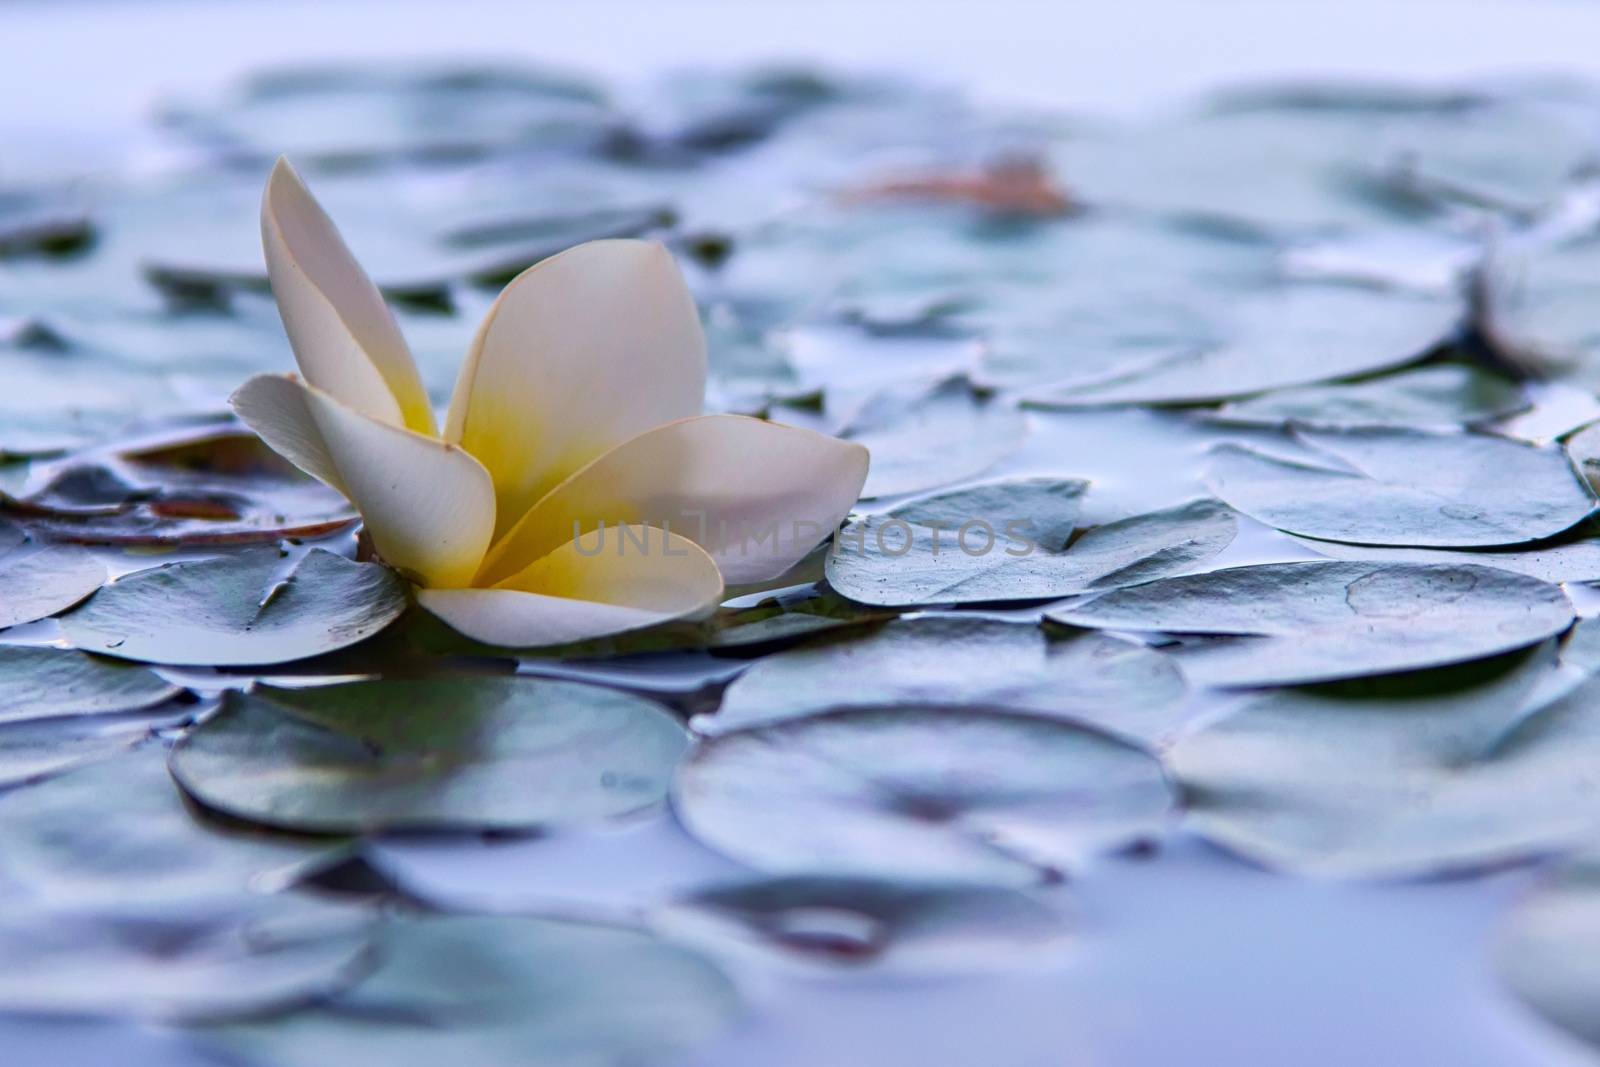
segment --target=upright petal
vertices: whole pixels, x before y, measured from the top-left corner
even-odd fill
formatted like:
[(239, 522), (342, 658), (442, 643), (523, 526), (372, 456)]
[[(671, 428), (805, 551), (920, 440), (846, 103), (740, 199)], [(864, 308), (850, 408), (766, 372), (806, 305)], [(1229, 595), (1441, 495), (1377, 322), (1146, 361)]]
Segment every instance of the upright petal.
[(670, 253), (658, 243), (633, 240), (601, 240), (577, 246), (523, 271), (498, 297), (481, 326), (456, 385), (445, 430), (446, 440), (460, 444), (485, 464), (494, 479), (503, 528), (567, 476), (618, 443), (654, 426), (701, 412), (706, 374), (705, 343), (694, 302)]
[(263, 375), (251, 379), (231, 397), (234, 410), (267, 444), (297, 466), (344, 493), (360, 511), (377, 552), (388, 563), (427, 585), (465, 585), (478, 567), (492, 536), (494, 521), (493, 487), (486, 470), (466, 452), (436, 439), (382, 422), (345, 406), (327, 394), (284, 376)]
[(697, 542), (711, 554), (729, 585), (766, 580), (788, 569), (837, 526), (858, 498), (870, 461), (866, 448), (810, 431), (740, 416), (702, 416), (664, 425), (636, 436), (603, 455), (538, 501), (490, 550), (474, 585), (497, 585), (577, 533), (629, 522), (664, 526)]
[(264, 250), (273, 292), (300, 370), (307, 381), (349, 407), (381, 421), (431, 435), (436, 431), (431, 407), (414, 362), (388, 306), (344, 242), (333, 223), (286, 160), (280, 159), (272, 171), (263, 197), (261, 219)]
[(493, 589), (431, 589), (419, 591), (419, 601), (461, 633), (487, 643), (511, 647), (530, 647), (565, 643), (610, 635), (712, 610), (720, 600), (724, 586), (716, 564), (707, 553), (686, 538), (644, 525), (593, 531), (550, 552)]

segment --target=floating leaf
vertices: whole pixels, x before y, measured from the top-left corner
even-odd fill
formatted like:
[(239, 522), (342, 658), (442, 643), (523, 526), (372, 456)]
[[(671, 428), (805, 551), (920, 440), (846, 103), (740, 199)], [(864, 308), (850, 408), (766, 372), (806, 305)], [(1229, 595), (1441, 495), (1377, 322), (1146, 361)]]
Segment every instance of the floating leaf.
[(64, 719), (30, 719), (0, 725), (0, 789), (37, 781), (78, 766), (127, 752), (151, 738), (157, 729), (181, 724), (188, 718), (188, 714), (164, 714), (147, 712), (138, 714), (81, 716)]
[(205, 902), (255, 892), (257, 887), (289, 880), (297, 869), (336, 853), (338, 846), (225, 832), (199, 820), (190, 812), (167, 771), (164, 748), (149, 744), (130, 754), (94, 763), (0, 796), (0, 833), (8, 845), (0, 856), (0, 886), (49, 907), (163, 919)]
[(878, 394), (850, 419), (839, 435), (869, 447), (872, 463), (862, 497), (871, 498), (918, 492), (978, 475), (1019, 447), (1027, 433), (1026, 419), (1013, 405), (980, 392), (965, 378), (953, 378), (911, 397), (890, 391)]
[(663, 708), (639, 698), (593, 686), (524, 677), (475, 677), (422, 680), (381, 680), (310, 689), (258, 689), (254, 695), (229, 693), (220, 712), (177, 742), (171, 769), (184, 788), (202, 804), (236, 818), (281, 828), (312, 832), (369, 832), (384, 829), (521, 829), (592, 822), (647, 810), (664, 800), (671, 772), (688, 743), (684, 730)]
[(1482, 566), (1322, 561), (1240, 567), (1150, 582), (1049, 612), (1047, 617), (1069, 625), (1123, 630), (1228, 636), (1184, 648), (1178, 658), (1184, 673), (1200, 684), (1247, 686), (1298, 684), (1368, 676), (1464, 662), (1532, 645), (1564, 631), (1574, 619), (1573, 608), (1560, 588), (1520, 574)]
[(1591, 848), (1563, 862), (1548, 883), (1518, 903), (1496, 938), (1494, 961), (1499, 977), (1525, 1003), (1544, 1018), (1589, 1045), (1600, 1047), (1600, 1020), (1593, 1008), (1600, 995), (1600, 976), (1594, 963), (1600, 950), (1600, 859)]
[(1514, 551), (1499, 551), (1483, 549), (1457, 550), (1357, 545), (1295, 537), (1295, 541), (1318, 554), (1342, 560), (1491, 566), (1512, 571), (1549, 582), (1600, 582), (1600, 531), (1590, 519), (1553, 540), (1532, 543)]
[(881, 877), (1019, 885), (1054, 879), (1089, 853), (1123, 846), (1162, 832), (1174, 799), (1157, 762), (1144, 751), (1095, 730), (1043, 718), (1012, 715), (996, 709), (908, 706), (895, 709), (848, 709), (724, 735), (701, 743), (677, 772), (673, 806), (687, 829), (704, 843), (742, 862), (773, 873)]
[(1294, 437), (1313, 453), (1307, 460), (1289, 459), (1241, 446), (1223, 445), (1214, 450), (1207, 474), (1210, 489), (1241, 512), (1292, 534), (1352, 543), (1428, 547), (1506, 546), (1549, 538), (1572, 527), (1594, 512), (1595, 498), (1574, 473), (1563, 451), (1479, 434), (1432, 434), (1401, 430), (1362, 430), (1343, 432), (1300, 431)]
[(1015, 967), (1018, 956), (1060, 945), (1068, 930), (1060, 914), (1022, 892), (994, 887), (845, 878), (796, 877), (726, 883), (705, 887), (654, 911), (651, 923), (671, 935), (705, 945), (708, 950), (734, 950), (796, 963), (841, 967), (881, 966), (903, 971), (962, 972), (997, 965)]
[(0, 724), (59, 716), (84, 715), (137, 711), (169, 700), (184, 691), (146, 668), (107, 660), (74, 651), (46, 647), (0, 646)]
[(1292, 388), (1229, 403), (1220, 408), (1214, 418), (1225, 423), (1334, 429), (1377, 427), (1449, 428), (1484, 423), (1526, 410), (1531, 405), (1520, 389), (1511, 381), (1475, 368), (1458, 364), (1438, 364), (1402, 371), (1362, 382)]
[(1600, 492), (1596, 487), (1600, 485), (1600, 422), (1579, 430), (1565, 441), (1564, 446), (1571, 460), (1591, 489)]
[(892, 621), (865, 634), (849, 633), (758, 660), (728, 687), (717, 714), (697, 716), (691, 725), (702, 734), (714, 734), (791, 719), (839, 705), (897, 705), (940, 702), (982, 705), (1087, 722), (1136, 739), (1157, 740), (1178, 725), (1185, 683), (1167, 656), (1141, 645), (1093, 634), (1055, 634), (1032, 623), (950, 615)]
[(1361, 288), (1304, 285), (1228, 295), (1220, 301), (1220, 320), (1190, 340), (1136, 358), (1089, 376), (1062, 380), (1046, 388), (1028, 389), (1026, 402), (1044, 407), (1076, 407), (1118, 404), (1198, 404), (1378, 372), (1417, 361), (1453, 337), (1465, 310), (1453, 301), (1420, 298)]
[(187, 436), (176, 443), (130, 451), (108, 460), (70, 462), (49, 467), (42, 487), (25, 498), (5, 501), (5, 510), (21, 525), (55, 539), (84, 543), (135, 546), (187, 546), (240, 544), (324, 536), (350, 526), (356, 517), (344, 499), (272, 453), (255, 435), (212, 431), (200, 437)]
[(32, 622), (57, 614), (84, 600), (101, 587), (108, 577), (105, 565), (88, 551), (74, 546), (39, 546), (26, 543), (13, 527), (0, 527), (0, 605), (0, 628)]
[(242, 894), (189, 903), (169, 916), (131, 915), (64, 909), (11, 909), (0, 920), (0, 950), (11, 965), (0, 971), (0, 1010), (38, 1015), (109, 1015), (189, 1022), (258, 1016), (313, 1001), (346, 986), (371, 966), (370, 920), (361, 910), (300, 896)]
[(1403, 877), (1497, 866), (1590, 840), (1600, 825), (1599, 719), (1600, 683), (1592, 676), (1577, 685), (1536, 690), (1533, 685), (1547, 679), (1548, 655), (1538, 652), (1460, 668), (1264, 696), (1175, 746), (1171, 763), (1190, 800), (1195, 828), (1236, 851), (1287, 870), (1344, 877)]
[(1230, 543), (1236, 530), (1234, 513), (1214, 500), (1201, 500), (1112, 522), (1073, 537), (1084, 481), (1038, 478), (994, 482), (928, 497), (847, 524), (837, 536), (827, 564), (827, 580), (840, 594), (862, 603), (892, 607), (1049, 599), (1139, 582), (1184, 570), (1217, 554)]
[(180, 665), (256, 665), (288, 662), (347, 647), (381, 631), (406, 608), (405, 584), (393, 571), (379, 565), (354, 563), (319, 548), (298, 558), (286, 559), (273, 549), (259, 548), (216, 559), (169, 564), (117, 580), (61, 621), (65, 634), (76, 647), (125, 659)]
[(619, 1067), (673, 1057), (719, 1033), (740, 1010), (729, 979), (702, 957), (634, 930), (548, 918), (501, 916), (452, 916), (395, 920), (387, 925), (380, 968), (366, 981), (320, 1006), (275, 1020), (198, 1032), (202, 1042), (225, 1049), (231, 1061), (277, 1067), (324, 1067), (329, 1063), (377, 1061), (397, 1067), (433, 1067), (439, 1063), (516, 1064), (520, 1067)]

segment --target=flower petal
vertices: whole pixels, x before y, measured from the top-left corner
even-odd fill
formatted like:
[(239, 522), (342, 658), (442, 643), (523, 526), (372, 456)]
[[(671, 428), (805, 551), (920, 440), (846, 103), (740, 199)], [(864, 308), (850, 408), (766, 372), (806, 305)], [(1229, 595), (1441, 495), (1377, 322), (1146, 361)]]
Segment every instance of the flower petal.
[(341, 404), (331, 396), (285, 376), (261, 375), (249, 380), (230, 398), (235, 411), (268, 445), (302, 469), (344, 493), (360, 511), (374, 545), (384, 561), (426, 585), (465, 585), (477, 569), (493, 533), (494, 507), (492, 483), (483, 467), (465, 451), (430, 437), (382, 422)]
[(331, 220), (287, 161), (280, 158), (269, 178), (262, 202), (261, 219), (263, 245), (272, 289), (297, 362), (306, 380), (347, 406), (378, 420), (432, 435), (435, 429), (431, 406), (411, 355), (387, 305), (346, 245)]
[(507, 286), (487, 313), (457, 382), (445, 430), (445, 439), (462, 445), (488, 467), (495, 482), (503, 528), (567, 476), (612, 447), (644, 430), (701, 412), (706, 374), (705, 342), (695, 305), (671, 254), (658, 243), (633, 240), (602, 240), (579, 245), (527, 269)]
[(566, 643), (609, 635), (707, 611), (720, 602), (724, 586), (716, 564), (707, 553), (686, 538), (644, 525), (596, 530), (558, 547), (494, 589), (426, 589), (418, 592), (419, 602), (461, 633), (480, 641), (512, 648)]
[(857, 500), (867, 473), (869, 455), (864, 447), (806, 430), (739, 416), (703, 416), (670, 423), (645, 432), (610, 450), (541, 499), (490, 550), (474, 584), (495, 585), (578, 533), (625, 523), (644, 523), (663, 527), (696, 541), (712, 555), (729, 585), (761, 581), (784, 572), (834, 529)]

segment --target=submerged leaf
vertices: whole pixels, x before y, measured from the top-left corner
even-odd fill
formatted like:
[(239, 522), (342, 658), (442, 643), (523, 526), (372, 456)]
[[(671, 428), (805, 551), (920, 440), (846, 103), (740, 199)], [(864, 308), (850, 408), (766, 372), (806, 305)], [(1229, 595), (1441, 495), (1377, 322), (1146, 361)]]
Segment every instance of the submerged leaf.
[(1243, 513), (1287, 532), (1327, 540), (1366, 544), (1435, 547), (1505, 546), (1549, 538), (1574, 526), (1595, 511), (1595, 497), (1574, 473), (1563, 451), (1480, 434), (1432, 434), (1401, 430), (1365, 430), (1344, 432), (1300, 431), (1295, 438), (1314, 453), (1310, 460), (1286, 459), (1242, 446), (1226, 445), (1214, 449), (1207, 479), (1213, 492)]
[(674, 809), (692, 835), (726, 855), (772, 873), (948, 880), (1021, 886), (1059, 878), (1063, 869), (1097, 851), (1122, 847), (1162, 832), (1174, 800), (1158, 762), (1143, 750), (1086, 727), (986, 708), (911, 706), (890, 709), (848, 709), (726, 734), (700, 744), (680, 768), (673, 787)]
[(307, 832), (370, 832), (385, 829), (506, 830), (586, 823), (648, 810), (664, 800), (672, 769), (688, 744), (684, 730), (663, 708), (639, 698), (593, 686), (524, 677), (455, 678), (428, 680), (383, 680), (307, 689), (259, 689), (252, 695), (229, 693), (220, 712), (177, 742), (171, 761), (173, 775), (198, 802), (238, 819)]
[(705, 735), (796, 718), (839, 705), (886, 706), (940, 702), (978, 705), (1087, 722), (1119, 734), (1147, 741), (1156, 741), (1178, 726), (1184, 690), (1183, 678), (1167, 656), (1148, 647), (1095, 634), (1055, 634), (1032, 623), (949, 615), (892, 621), (865, 634), (852, 633), (760, 659), (729, 686), (717, 714), (698, 716), (691, 725)]
[(169, 564), (117, 580), (61, 621), (66, 636), (78, 648), (121, 658), (156, 663), (211, 666), (275, 664), (305, 658), (352, 645), (386, 628), (406, 607), (405, 583), (387, 567), (352, 562), (318, 548), (297, 559), (286, 559), (274, 549), (260, 548), (217, 559)]
[(1178, 660), (1188, 678), (1202, 684), (1242, 686), (1282, 685), (1352, 678), (1465, 662), (1532, 645), (1561, 633), (1573, 622), (1574, 609), (1560, 588), (1516, 573), (1481, 566), (1319, 561), (1239, 567), (1168, 579), (1116, 591), (1048, 613), (1048, 617), (1070, 625), (1109, 629), (1223, 636), (1180, 649)]

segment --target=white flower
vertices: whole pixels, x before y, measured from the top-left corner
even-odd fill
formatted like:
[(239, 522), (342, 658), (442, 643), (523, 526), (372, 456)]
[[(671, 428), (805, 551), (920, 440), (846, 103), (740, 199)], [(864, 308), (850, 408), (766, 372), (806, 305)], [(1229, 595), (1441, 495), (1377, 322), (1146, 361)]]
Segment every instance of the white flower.
[(302, 376), (255, 376), (232, 396), (234, 409), (273, 449), (349, 498), (361, 514), (378, 555), (419, 585), (418, 601), (462, 633), (492, 644), (526, 646), (581, 640), (709, 611), (721, 600), (724, 582), (747, 583), (779, 576), (836, 527), (860, 494), (869, 463), (865, 448), (811, 432), (739, 416), (700, 416), (706, 373), (705, 343), (694, 304), (670, 253), (657, 243), (625, 240), (592, 241), (545, 260), (514, 279), (494, 302), (467, 354), (441, 435), (412, 357), (386, 304), (293, 168), (281, 160), (268, 181), (262, 208), (263, 239), (272, 288)]

